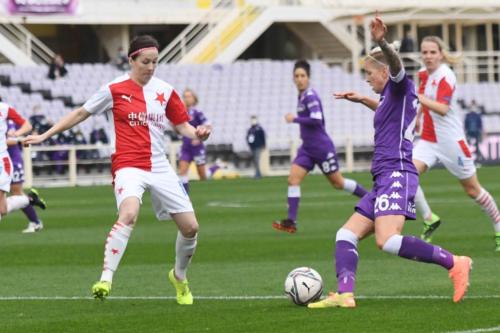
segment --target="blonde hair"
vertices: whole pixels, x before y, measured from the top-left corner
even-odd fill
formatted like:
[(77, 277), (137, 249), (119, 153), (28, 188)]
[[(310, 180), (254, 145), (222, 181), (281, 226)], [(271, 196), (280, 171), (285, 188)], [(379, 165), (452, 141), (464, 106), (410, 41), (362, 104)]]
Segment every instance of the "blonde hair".
[(437, 36), (427, 36), (422, 39), (422, 43), (425, 42), (430, 42), (434, 43), (438, 46), (439, 50), (443, 55), (443, 61), (451, 65), (460, 63), (462, 61), (462, 57), (460, 55), (458, 56), (454, 56), (449, 53), (449, 50), (447, 46), (441, 38)]
[[(380, 66), (388, 66), (388, 62), (386, 59), (384, 54), (379, 46), (374, 48), (363, 58), (362, 62), (364, 63), (368, 61), (371, 61), (375, 63)], [(400, 46), (400, 42), (399, 41), (395, 41), (389, 45), (391, 46), (396, 52), (398, 52)]]
[(198, 97), (191, 88), (186, 88), (185, 90), (184, 88), (184, 93), (189, 92), (193, 96), (194, 102), (193, 106), (196, 106), (198, 103)]

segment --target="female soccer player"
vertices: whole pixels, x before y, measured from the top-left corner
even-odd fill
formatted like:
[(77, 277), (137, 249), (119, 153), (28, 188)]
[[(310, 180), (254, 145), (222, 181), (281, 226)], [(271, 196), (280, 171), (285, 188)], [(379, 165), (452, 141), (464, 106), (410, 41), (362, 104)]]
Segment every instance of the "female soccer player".
[[(24, 164), (22, 154), (22, 149), (19, 140), (15, 138), (15, 132), (20, 128), (14, 121), (10, 120), (8, 122), (8, 132), (7, 137), (8, 153), (11, 159), (13, 168), (10, 190), (11, 196), (24, 196), (23, 186), (24, 180)], [(28, 205), (21, 209), (28, 219), (28, 226), (21, 232), (26, 233), (32, 233), (40, 231), (43, 229), (43, 223), (39, 218), (33, 205)], [(43, 210), (47, 207), (43, 199), (39, 199), (39, 204)], [(29, 193), (30, 197), (34, 195), (38, 196), (38, 192), (34, 189), (30, 189)]]
[(300, 127), (300, 132), (303, 143), (297, 152), (297, 156), (292, 164), (288, 179), (288, 217), (280, 221), (273, 221), (273, 228), (291, 233), (295, 233), (297, 229), (297, 215), (301, 194), (300, 185), (305, 176), (318, 165), (331, 184), (337, 189), (341, 189), (362, 198), (368, 192), (354, 180), (344, 178), (339, 170), (339, 166), (333, 142), (326, 132), (322, 104), (318, 94), (309, 86), (310, 70), (310, 64), (302, 59), (295, 63), (293, 74), (294, 82), (299, 92), (297, 114), (287, 113), (285, 119), (287, 123), (298, 123)]
[[(8, 104), (3, 102), (0, 97), (0, 175), (0, 219), (14, 210), (21, 209), (35, 205), (45, 209), (45, 202), (38, 194), (37, 190), (31, 190), (28, 196), (21, 192), (17, 193), (15, 190), (12, 196), (6, 197), (6, 194), (11, 191), (11, 183), (13, 179), (13, 164), (8, 152), (7, 141), (12, 140), (17, 141), (20, 137), (32, 130), (31, 124), (17, 113), (15, 109)], [(18, 129), (8, 129), (8, 121), (13, 121), (18, 127)]]
[[(206, 180), (206, 172), (205, 168), (206, 160), (205, 148), (203, 142), (198, 139), (193, 139), (184, 136), (181, 148), (179, 167), (179, 175), (185, 189), (189, 194), (189, 182), (188, 173), (190, 164), (193, 160), (195, 162), (200, 180)], [(188, 113), (191, 119), (189, 122), (193, 127), (197, 127), (203, 125), (208, 128), (210, 128), (208, 121), (203, 112), (202, 112), (194, 107), (198, 104), (198, 98), (194, 92), (190, 89), (184, 89), (183, 96), (184, 103), (188, 109)]]
[(158, 43), (153, 37), (145, 35), (134, 38), (130, 44), (128, 54), (131, 70), (129, 74), (122, 75), (100, 89), (81, 107), (68, 114), (43, 134), (29, 136), (23, 141), (27, 144), (38, 144), (56, 134), (71, 128), (92, 115), (107, 112), (114, 126), (114, 152), (112, 156), (112, 169), (114, 189), (118, 210), (118, 218), (106, 239), (103, 270), (100, 281), (94, 284), (92, 291), (94, 297), (103, 299), (109, 295), (114, 274), (124, 253), (138, 216), (144, 191), (149, 188), (156, 216), (160, 220), (166, 220), (171, 216), (179, 229), (176, 242), (176, 254), (175, 267), (167, 274), (177, 293), (177, 303), (182, 304), (193, 304), (193, 299), (186, 277), (186, 271), (196, 248), (198, 225), (191, 203), (174, 171), (168, 162), (164, 149), (164, 133), (169, 120), (180, 134), (193, 139), (206, 140), (211, 132), (203, 125), (195, 128), (188, 123), (189, 117), (179, 96), (169, 84), (153, 76), (157, 66), (158, 56)]
[[(476, 172), (474, 162), (466, 142), (462, 121), (454, 106), (456, 102), (456, 77), (446, 62), (452, 63), (456, 60), (447, 53), (444, 43), (438, 36), (426, 36), (421, 42), (421, 52), (425, 67), (419, 73), (420, 83), (418, 96), (421, 107), (419, 112), (423, 114), (423, 124), (421, 140), (416, 144), (413, 155), (414, 163), (419, 173), (422, 174), (435, 165), (439, 159), (450, 173), (457, 177), (465, 192), (480, 205), (490, 218), (495, 232), (496, 251), (500, 251), (500, 214), (494, 199), (480, 184)], [(439, 218), (431, 210), (420, 187), (416, 193), (415, 204), (424, 217), (424, 229), (422, 235), (423, 240), (430, 241), (432, 234), (440, 224)]]
[(401, 233), (406, 219), (415, 219), (414, 197), (418, 184), (418, 173), (412, 162), (412, 144), (416, 113), (417, 98), (413, 82), (407, 77), (398, 54), (384, 39), (387, 29), (381, 18), (377, 15), (371, 23), (371, 36), (380, 48), (373, 50), (365, 60), (366, 79), (376, 93), (380, 94), (379, 102), (352, 92), (334, 94), (336, 98), (364, 104), (374, 111), (375, 145), (371, 172), (374, 180), (373, 190), (361, 199), (356, 206), (356, 211), (336, 234), (336, 269), (338, 281), (338, 291), (321, 301), (307, 305), (311, 308), (340, 307), (356, 307), (353, 293), (358, 260), (357, 243), (373, 232), (378, 247), (386, 252), (408, 259), (437, 264), (448, 270), (454, 285), (454, 302), (460, 301), (466, 293), (471, 265), (471, 259), (467, 257), (458, 257), (443, 249), (412, 236), (402, 236)]

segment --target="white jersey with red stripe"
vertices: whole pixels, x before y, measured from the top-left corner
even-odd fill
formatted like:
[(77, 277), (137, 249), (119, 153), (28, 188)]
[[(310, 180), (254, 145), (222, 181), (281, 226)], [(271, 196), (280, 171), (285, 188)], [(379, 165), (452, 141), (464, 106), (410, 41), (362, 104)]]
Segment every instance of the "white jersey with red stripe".
[(0, 153), (2, 157), (7, 153), (7, 143), (8, 119), (12, 120), (16, 125), (21, 126), (25, 123), (26, 120), (18, 114), (16, 110), (6, 103), (0, 101)]
[(424, 68), (419, 71), (419, 77), (420, 81), (419, 90), (419, 94), (423, 94), (427, 97), (433, 100), (443, 104), (449, 105), (450, 109), (444, 117), (422, 105), (423, 117), (423, 125), (421, 139), (431, 142), (438, 143), (448, 142), (452, 141), (457, 142), (465, 137), (462, 122), (456, 108), (456, 76), (447, 64), (441, 64), (439, 68), (431, 74)]
[(133, 167), (152, 172), (161, 172), (168, 171), (171, 167), (166, 157), (165, 148), (165, 131), (169, 125), (169, 120), (174, 126), (189, 121), (189, 116), (183, 103), (178, 94), (171, 85), (155, 77), (151, 78), (145, 86), (141, 86), (132, 80), (129, 75), (125, 74), (105, 85), (88, 100), (82, 107), (91, 114), (107, 112), (113, 128), (111, 142), (113, 146), (112, 163), (112, 169), (113, 175), (120, 169), (127, 167)]

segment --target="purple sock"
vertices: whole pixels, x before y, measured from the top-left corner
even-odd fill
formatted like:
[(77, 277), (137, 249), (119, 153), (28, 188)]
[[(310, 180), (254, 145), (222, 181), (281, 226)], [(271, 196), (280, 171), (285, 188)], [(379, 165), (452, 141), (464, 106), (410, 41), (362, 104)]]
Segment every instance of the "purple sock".
[(22, 209), (22, 210), (30, 222), (34, 222), (38, 224), (40, 223), (40, 221), (35, 210), (33, 206), (29, 205)]
[(288, 197), (288, 219), (295, 221), (297, 220), (298, 207), (299, 205), (300, 197)]
[(412, 260), (430, 263), (434, 263), (439, 265), (449, 270), (453, 267), (453, 255), (449, 252), (445, 250), (440, 247), (427, 243), (415, 237), (411, 236), (403, 236), (401, 247), (398, 254), (400, 256)]
[(353, 193), (353, 194), (360, 198), (364, 196), (368, 192), (363, 186), (358, 183), (357, 182), (356, 187)]
[(355, 284), (355, 277), (357, 268), (358, 260), (358, 254), (356, 246), (351, 243), (347, 241), (337, 241), (336, 244), (335, 256), (336, 262), (336, 270), (338, 283), (338, 287), (337, 291), (339, 294), (349, 292), (353, 292)]

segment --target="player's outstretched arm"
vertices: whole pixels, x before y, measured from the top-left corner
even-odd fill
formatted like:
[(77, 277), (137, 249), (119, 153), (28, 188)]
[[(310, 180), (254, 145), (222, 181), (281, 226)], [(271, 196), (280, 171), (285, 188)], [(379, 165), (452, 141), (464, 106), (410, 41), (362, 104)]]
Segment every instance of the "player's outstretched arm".
[(175, 126), (176, 131), (182, 135), (191, 139), (198, 139), (203, 141), (207, 140), (211, 133), (211, 126), (201, 125), (195, 128), (187, 122), (185, 122)]
[(341, 92), (335, 93), (333, 94), (336, 100), (337, 99), (343, 99), (356, 103), (360, 103), (366, 106), (372, 110), (375, 111), (378, 106), (379, 102), (376, 100), (366, 96), (361, 95), (355, 92), (349, 91), (347, 92)]
[(380, 47), (388, 63), (390, 72), (393, 77), (397, 76), (403, 68), (402, 62), (398, 54), (394, 48), (390, 46), (388, 42), (385, 39), (385, 35), (388, 29), (377, 12), (375, 17), (371, 23), (371, 32), (372, 38)]
[(442, 116), (446, 115), (450, 109), (449, 105), (441, 103), (425, 96), (424, 94), (418, 94), (418, 99), (420, 103), (428, 108), (432, 111)]
[(54, 135), (60, 133), (73, 127), (86, 119), (90, 116), (90, 113), (86, 111), (83, 107), (81, 107), (71, 112), (62, 118), (48, 130), (42, 134), (36, 135), (30, 135), (23, 139), (23, 144), (37, 144), (42, 142)]

